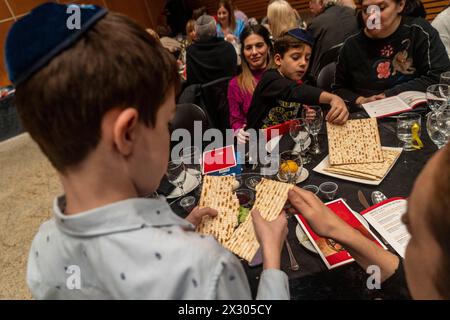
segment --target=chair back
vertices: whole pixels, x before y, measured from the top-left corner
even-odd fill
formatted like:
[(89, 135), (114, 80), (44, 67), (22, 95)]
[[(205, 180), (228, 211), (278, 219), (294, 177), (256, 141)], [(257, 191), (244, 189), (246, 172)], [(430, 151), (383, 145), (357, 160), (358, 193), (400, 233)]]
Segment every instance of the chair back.
[(334, 77), (336, 69), (336, 62), (332, 62), (320, 70), (316, 83), (317, 87), (329, 92), (331, 91), (331, 88), (334, 81)]

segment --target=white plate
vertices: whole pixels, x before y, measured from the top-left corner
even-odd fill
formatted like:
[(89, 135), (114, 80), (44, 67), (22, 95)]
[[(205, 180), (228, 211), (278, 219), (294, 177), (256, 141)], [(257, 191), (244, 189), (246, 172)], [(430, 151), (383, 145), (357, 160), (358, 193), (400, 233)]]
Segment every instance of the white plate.
[[(281, 135), (280, 135), (273, 138), (266, 144), (265, 148), (268, 153), (271, 153), (278, 144), (283, 136)], [(311, 144), (312, 143), (311, 138), (308, 138), (304, 146), (304, 150), (308, 148)]]
[[(300, 175), (297, 179), (296, 184), (302, 183), (304, 181), (309, 177), (309, 172), (306, 168), (302, 168), (302, 171)], [(286, 181), (281, 179), (279, 175), (279, 173), (277, 173), (277, 179), (282, 182), (286, 182)]]
[(372, 185), (379, 185), (384, 179), (388, 174), (400, 156), (402, 151), (402, 148), (387, 147), (382, 147), (383, 150), (389, 150), (400, 151), (399, 155), (397, 157), (394, 161), (391, 166), (382, 179), (376, 180), (370, 180), (359, 178), (352, 177), (338, 174), (325, 171), (324, 169), (329, 167), (329, 156), (325, 157), (322, 162), (317, 165), (313, 170), (313, 171), (329, 176), (358, 183)]
[[(300, 244), (308, 250), (312, 252), (317, 254), (318, 253), (306, 234), (303, 230), (300, 224), (297, 224), (295, 232)], [(358, 219), (364, 226), (370, 230), (370, 227), (368, 222), (358, 213), (352, 210), (355, 215)]]
[[(192, 191), (197, 187), (199, 186), (199, 182), (195, 176), (195, 170), (191, 169), (188, 169), (186, 175), (186, 179), (184, 184), (183, 187), (185, 195)], [(177, 198), (183, 196), (182, 192), (180, 188), (177, 187), (165, 198), (170, 199)]]

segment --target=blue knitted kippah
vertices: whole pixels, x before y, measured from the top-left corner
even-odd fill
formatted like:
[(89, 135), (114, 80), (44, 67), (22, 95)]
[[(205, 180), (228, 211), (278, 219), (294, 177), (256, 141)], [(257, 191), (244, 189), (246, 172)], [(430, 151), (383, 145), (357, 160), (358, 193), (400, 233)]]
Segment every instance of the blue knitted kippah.
[[(25, 81), (38, 71), (45, 66), (56, 56), (73, 45), (80, 39), (82, 35), (107, 14), (107, 10), (98, 6), (88, 5), (66, 5), (54, 3), (46, 3), (37, 7), (24, 17), (19, 20), (13, 25), (8, 34), (5, 47), (5, 58), (7, 71), (10, 79), (16, 86)], [(79, 25), (69, 23), (76, 13), (79, 13)], [(78, 8), (71, 8), (75, 6)]]
[(314, 46), (315, 39), (314, 38), (309, 32), (303, 29), (299, 28), (295, 28), (288, 31), (287, 34), (293, 37), (310, 45), (311, 47)]

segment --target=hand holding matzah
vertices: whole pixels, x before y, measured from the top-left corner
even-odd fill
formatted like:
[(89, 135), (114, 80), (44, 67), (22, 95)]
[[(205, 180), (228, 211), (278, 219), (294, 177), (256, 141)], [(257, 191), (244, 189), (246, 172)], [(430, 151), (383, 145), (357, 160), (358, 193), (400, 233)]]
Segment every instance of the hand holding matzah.
[(213, 218), (217, 216), (218, 212), (217, 210), (207, 207), (203, 208), (195, 207), (191, 212), (191, 213), (184, 219), (188, 221), (196, 227), (199, 225), (205, 215), (206, 216)]
[(262, 248), (264, 269), (280, 269), (281, 252), (283, 245), (288, 233), (287, 220), (284, 214), (280, 214), (276, 219), (270, 222), (263, 218), (258, 210), (253, 210), (251, 214), (256, 237)]

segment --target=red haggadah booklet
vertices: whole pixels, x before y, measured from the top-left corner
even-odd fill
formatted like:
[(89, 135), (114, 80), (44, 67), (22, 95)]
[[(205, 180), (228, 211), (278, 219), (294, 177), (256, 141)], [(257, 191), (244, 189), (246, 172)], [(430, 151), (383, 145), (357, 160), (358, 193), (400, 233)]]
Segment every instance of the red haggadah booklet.
[[(327, 239), (320, 237), (312, 230), (304, 217), (299, 212), (295, 215), (302, 228), (326, 265), (330, 269), (344, 265), (353, 262), (354, 260), (351, 256), (345, 249), (343, 246), (331, 239)], [(363, 217), (357, 217), (343, 199), (338, 199), (326, 204), (333, 212), (348, 224), (359, 231), (363, 235), (384, 249), (387, 249), (382, 243), (362, 222)]]
[(236, 167), (237, 163), (236, 157), (234, 149), (234, 145), (230, 145), (225, 147), (216, 149), (203, 153), (202, 164), (202, 174), (209, 174), (220, 171), (225, 170), (229, 168)]

